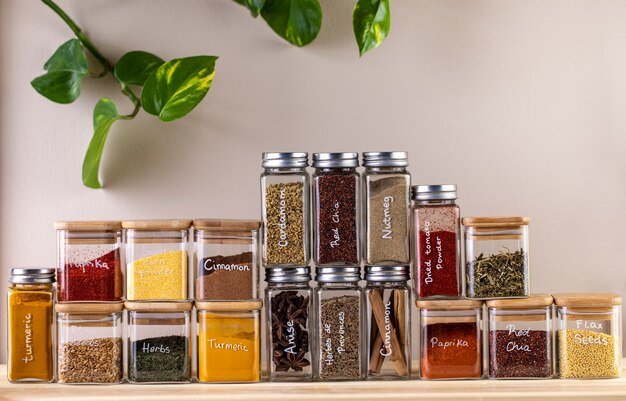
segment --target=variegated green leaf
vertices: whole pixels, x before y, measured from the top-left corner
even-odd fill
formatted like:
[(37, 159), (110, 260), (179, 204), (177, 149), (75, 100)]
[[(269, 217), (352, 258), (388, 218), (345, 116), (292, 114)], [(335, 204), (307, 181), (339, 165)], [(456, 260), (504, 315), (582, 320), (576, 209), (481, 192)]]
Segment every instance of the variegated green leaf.
[(358, 0), (353, 11), (353, 27), (359, 50), (361, 56), (368, 51), (377, 47), (382, 43), (389, 33), (390, 27), (390, 9), (389, 0)]
[(99, 100), (94, 109), (93, 117), (94, 133), (89, 145), (84, 159), (82, 171), (82, 177), (84, 185), (93, 188), (101, 188), (101, 184), (98, 176), (100, 163), (105, 142), (110, 129), (113, 123), (121, 118), (113, 101), (107, 98), (103, 98)]

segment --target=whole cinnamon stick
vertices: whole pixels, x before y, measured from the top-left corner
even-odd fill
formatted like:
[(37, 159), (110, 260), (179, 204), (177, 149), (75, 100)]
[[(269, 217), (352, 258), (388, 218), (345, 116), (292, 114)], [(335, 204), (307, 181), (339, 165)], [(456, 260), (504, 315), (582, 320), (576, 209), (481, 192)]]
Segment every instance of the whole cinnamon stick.
[(389, 357), (396, 369), (397, 373), (401, 376), (406, 376), (408, 372), (407, 364), (404, 357), (396, 331), (395, 327), (393, 327), (392, 320), (388, 318), (387, 325), (385, 321), (385, 307), (381, 295), (374, 291), (369, 292), (369, 297), (374, 317), (382, 339), (384, 332), (386, 336), (387, 331), (384, 326), (389, 325), (389, 333), (391, 345), (391, 351)]

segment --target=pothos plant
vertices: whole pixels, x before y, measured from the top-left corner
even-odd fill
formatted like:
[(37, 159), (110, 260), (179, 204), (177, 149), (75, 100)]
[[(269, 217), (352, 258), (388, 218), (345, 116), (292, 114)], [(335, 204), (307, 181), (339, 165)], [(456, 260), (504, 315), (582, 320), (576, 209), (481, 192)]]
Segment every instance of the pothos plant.
[[(96, 103), (93, 113), (93, 135), (84, 158), (82, 169), (82, 182), (89, 188), (100, 188), (99, 167), (107, 136), (115, 121), (133, 119), (141, 109), (165, 122), (170, 122), (185, 116), (199, 104), (208, 92), (213, 81), (217, 56), (203, 55), (174, 59), (167, 62), (155, 55), (144, 51), (131, 51), (125, 54), (113, 65), (86, 36), (78, 25), (52, 0), (41, 0), (69, 26), (76, 36), (60, 46), (44, 65), (45, 74), (34, 79), (31, 83), (35, 90), (50, 100), (63, 104), (72, 103), (79, 97), (84, 77), (98, 79), (111, 74), (119, 85), (122, 92), (134, 107), (130, 114), (120, 114), (115, 103), (110, 98), (102, 98)], [(321, 27), (322, 11), (318, 0), (233, 0), (249, 9), (253, 17), (261, 16), (278, 35), (296, 46), (304, 46), (312, 42), (317, 36)], [(353, 10), (353, 28), (359, 48), (360, 55), (380, 45), (388, 34), (390, 23), (389, 0), (358, 0)], [(101, 69), (96, 72), (89, 71), (87, 54), (91, 55)]]

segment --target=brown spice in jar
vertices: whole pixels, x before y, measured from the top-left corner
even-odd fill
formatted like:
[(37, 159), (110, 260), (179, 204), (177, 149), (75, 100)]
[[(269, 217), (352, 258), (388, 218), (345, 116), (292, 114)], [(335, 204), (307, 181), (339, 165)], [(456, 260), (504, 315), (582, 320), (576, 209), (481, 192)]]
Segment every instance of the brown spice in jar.
[(201, 300), (249, 300), (255, 298), (254, 287), (254, 270), (255, 266), (252, 252), (245, 252), (237, 255), (227, 256), (221, 256), (221, 255), (204, 258), (199, 261), (198, 272), (204, 273), (196, 278), (195, 288), (196, 299)]

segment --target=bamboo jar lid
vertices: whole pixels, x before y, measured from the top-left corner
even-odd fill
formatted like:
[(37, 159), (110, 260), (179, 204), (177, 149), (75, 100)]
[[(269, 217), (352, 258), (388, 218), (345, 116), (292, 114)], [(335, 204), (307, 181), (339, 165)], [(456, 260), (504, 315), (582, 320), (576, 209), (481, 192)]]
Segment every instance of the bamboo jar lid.
[(483, 307), (483, 301), (479, 300), (463, 299), (451, 299), (449, 300), (416, 300), (416, 306), (421, 309), (434, 310), (462, 310), (477, 309)]
[(238, 312), (247, 311), (258, 310), (262, 309), (263, 304), (263, 300), (255, 300), (253, 301), (196, 301), (195, 304), (197, 310), (215, 312)]
[(467, 227), (483, 227), (487, 228), (504, 227), (517, 227), (529, 225), (530, 221), (530, 217), (510, 216), (505, 217), (466, 217), (462, 218), (462, 224)]
[(193, 304), (192, 302), (144, 302), (126, 301), (124, 304), (125, 308), (130, 311), (155, 312), (180, 312), (191, 311)]
[(83, 302), (79, 303), (57, 303), (55, 306), (55, 311), (59, 313), (115, 313), (120, 312), (124, 310), (124, 303), (122, 302), (103, 303), (87, 302)]
[(79, 231), (112, 231), (121, 230), (123, 224), (119, 221), (57, 221), (53, 224), (56, 230)]
[(122, 228), (128, 229), (132, 229), (142, 231), (158, 231), (181, 230), (185, 230), (190, 228), (191, 224), (191, 219), (173, 219), (171, 220), (132, 220), (122, 221)]
[(622, 298), (619, 294), (613, 293), (556, 293), (558, 294), (553, 294), (554, 302), (557, 306), (574, 307), (609, 307), (622, 305)]
[(491, 308), (508, 309), (525, 309), (542, 308), (550, 306), (553, 304), (553, 297), (548, 294), (532, 294), (528, 298), (498, 299), (490, 300), (486, 301), (486, 306)]
[(227, 219), (193, 219), (193, 225), (194, 229), (217, 233), (230, 232), (248, 232), (259, 229), (261, 223), (257, 220)]

